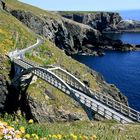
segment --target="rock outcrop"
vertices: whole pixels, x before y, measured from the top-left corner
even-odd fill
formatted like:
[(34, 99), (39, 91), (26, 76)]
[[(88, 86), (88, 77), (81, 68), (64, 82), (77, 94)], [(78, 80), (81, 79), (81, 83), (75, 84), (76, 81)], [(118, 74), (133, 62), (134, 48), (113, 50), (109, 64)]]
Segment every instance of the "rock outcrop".
[(60, 17), (56, 19), (52, 19), (48, 17), (43, 16), (45, 17), (40, 18), (28, 12), (26, 12), (18, 10), (14, 10), (8, 9), (9, 12), (18, 19), (31, 29), (36, 33), (40, 35), (45, 37), (54, 43), (60, 48), (64, 50), (68, 54), (78, 53), (78, 52), (82, 51), (82, 46), (86, 44), (93, 44), (97, 43), (101, 35), (98, 31), (86, 25), (75, 22), (71, 20), (65, 19)]
[(57, 108), (57, 106), (53, 105), (49, 105), (47, 100), (43, 99), (45, 100), (42, 102), (38, 102), (37, 100), (30, 96), (28, 96), (28, 107), (30, 108), (30, 112), (32, 115), (32, 116), (36, 122), (40, 123), (51, 122), (70, 122), (80, 120), (85, 120), (87, 119), (85, 115), (81, 113), (76, 112), (74, 113), (75, 112), (70, 112), (68, 108), (68, 110), (65, 110), (62, 106), (61, 108)]
[(93, 45), (98, 43), (101, 37), (101, 35), (99, 31), (90, 27), (90, 26), (78, 23), (74, 21), (64, 18), (62, 18), (63, 23), (67, 30), (69, 35), (70, 35), (73, 41), (73, 50), (74, 48), (77, 53), (82, 52), (84, 52), (83, 47), (84, 46), (88, 44), (89, 44)]
[(123, 31), (134, 31), (135, 32), (140, 31), (140, 21), (130, 20), (121, 20), (117, 25), (117, 29)]
[(60, 15), (66, 18), (73, 20), (77, 22), (91, 26), (91, 27), (100, 31), (108, 30), (112, 31), (117, 30), (116, 25), (120, 22), (122, 18), (120, 17), (119, 13), (109, 12), (64, 12), (62, 11), (58, 13), (60, 14)]
[(6, 82), (7, 84), (5, 77), (2, 75), (0, 75), (0, 113), (4, 113), (5, 109), (5, 103), (7, 98), (8, 92), (7, 86)]
[[(58, 15), (54, 18), (48, 16), (42, 15), (40, 17), (35, 15), (32, 13), (26, 11), (20, 10), (16, 10), (6, 7), (5, 9), (32, 30), (36, 33), (40, 35), (45, 37), (54, 43), (60, 48), (65, 51), (68, 55), (80, 53), (83, 53), (95, 55), (103, 55), (103, 51), (104, 49), (119, 50), (123, 51), (125, 47), (126, 49), (124, 50), (133, 50), (133, 46), (131, 46), (131, 49), (125, 45), (120, 41), (115, 41), (107, 38), (103, 36), (100, 32), (100, 30), (103, 30), (109, 27), (116, 28), (116, 24), (120, 21), (119, 16), (117, 13), (102, 13), (96, 15), (92, 14), (88, 17), (95, 17), (90, 19), (92, 20), (98, 17), (101, 24), (106, 27), (102, 27), (100, 26), (102, 25), (97, 25), (103, 29), (94, 29), (93, 26), (92, 26), (87, 23), (83, 24), (84, 23), (79, 23), (75, 21), (61, 17)], [(85, 17), (84, 21), (87, 21)], [(108, 22), (105, 20), (109, 20)], [(107, 22), (106, 24), (103, 22)]]
[(5, 8), (5, 3), (1, 0), (0, 1), (0, 10), (6, 9)]

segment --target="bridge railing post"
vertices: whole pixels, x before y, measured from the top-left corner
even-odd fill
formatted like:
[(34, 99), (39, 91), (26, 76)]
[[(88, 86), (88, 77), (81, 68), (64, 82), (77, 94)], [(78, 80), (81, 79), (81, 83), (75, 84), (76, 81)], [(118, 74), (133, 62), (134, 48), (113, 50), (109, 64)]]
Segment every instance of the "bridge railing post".
[(112, 106), (115, 110), (115, 102), (111, 102), (113, 103)]
[(106, 111), (108, 110), (104, 109), (104, 116), (106, 119)]
[(91, 110), (93, 106), (92, 104), (92, 101), (90, 101), (90, 106)]
[(140, 122), (140, 113), (138, 111), (137, 114), (137, 121)]
[(124, 124), (122, 123), (124, 123), (124, 119), (122, 118), (120, 118), (120, 123)]
[(97, 113), (99, 110), (99, 105), (97, 105)]
[(120, 105), (120, 110), (121, 114), (123, 112), (123, 108), (121, 103)]
[(111, 116), (113, 120), (115, 117), (114, 113), (110, 114), (113, 116)]

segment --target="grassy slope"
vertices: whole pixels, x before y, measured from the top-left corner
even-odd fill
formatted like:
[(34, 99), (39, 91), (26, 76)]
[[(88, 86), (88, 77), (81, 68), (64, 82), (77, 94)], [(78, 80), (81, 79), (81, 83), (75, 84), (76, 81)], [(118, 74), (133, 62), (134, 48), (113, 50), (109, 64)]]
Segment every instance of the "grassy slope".
[[(140, 125), (136, 124), (134, 125), (128, 124), (124, 125), (115, 123), (117, 122), (110, 121), (104, 120), (106, 121), (99, 122), (93, 121), (95, 122), (85, 121), (68, 123), (52, 123), (44, 124), (40, 125), (36, 123), (30, 124), (27, 123), (24, 118), (23, 118), (18, 115), (14, 116), (15, 119), (16, 117), (16, 121), (13, 122), (13, 117), (8, 115), (8, 117), (6, 114), (3, 120), (14, 127), (16, 130), (20, 128), (22, 126), (24, 126), (25, 130), (26, 133), (30, 134), (34, 133), (38, 135), (40, 137), (48, 137), (48, 135), (55, 135), (60, 134), (63, 136), (63, 140), (94, 140), (96, 139), (89, 139), (90, 136), (95, 135), (96, 135), (97, 139), (96, 140), (140, 140)], [(78, 136), (78, 139), (70, 138), (64, 138), (72, 134)], [(47, 140), (53, 140), (55, 139), (47, 138)], [(79, 138), (79, 136), (82, 136), (82, 137), (83, 138)], [(88, 136), (87, 138), (83, 136)]]
[[(14, 50), (17, 48), (23, 48), (35, 42), (36, 40), (37, 35), (36, 35), (17, 20), (13, 17), (6, 13), (2, 11), (0, 11), (0, 48), (1, 49), (0, 54), (3, 60), (3, 63), (2, 63), (4, 67), (10, 67), (8, 60), (5, 56), (9, 51)], [(137, 140), (140, 138), (140, 132), (139, 134), (140, 128), (140, 127), (136, 125), (127, 125), (122, 127), (125, 127), (125, 131), (116, 133), (117, 130), (110, 130), (110, 126), (109, 123), (96, 122), (95, 121), (94, 126), (89, 126), (92, 124), (89, 122), (78, 122), (80, 123), (68, 124), (50, 124), (52, 125), (46, 127), (49, 127), (50, 134), (51, 132), (58, 133), (76, 132), (83, 133), (92, 133), (96, 134), (96, 132), (99, 138), (104, 136), (105, 139), (111, 139), (109, 140), (116, 139), (113, 137), (118, 137), (119, 140), (124, 139), (128, 139), (126, 135), (127, 135), (132, 138), (128, 138), (130, 139), (134, 139), (131, 137), (137, 137)], [(87, 71), (85, 66), (71, 59), (67, 56), (62, 51), (55, 47), (52, 43), (47, 40), (45, 40), (45, 42), (36, 50), (32, 51), (32, 52), (27, 54), (27, 57), (43, 65), (45, 65), (49, 63), (53, 63), (59, 62), (61, 65), (74, 73), (77, 72), (79, 73), (79, 76), (84, 75), (85, 75), (85, 78), (90, 80), (91, 85), (95, 90), (99, 89), (96, 79), (90, 75)], [(61, 92), (54, 88), (53, 88), (48, 84), (38, 79), (38, 83), (36, 83), (30, 86), (28, 91), (29, 93), (30, 94), (34, 96), (38, 99), (42, 101), (44, 99), (44, 95), (42, 94), (44, 91), (44, 87), (46, 87), (52, 90), (57, 99), (56, 103), (54, 100), (54, 104), (58, 103), (57, 104), (58, 108), (61, 105), (65, 107), (66, 103), (71, 110), (75, 109), (73, 105), (72, 104), (72, 100), (70, 99)], [(6, 75), (8, 71), (2, 70), (0, 72)], [(53, 56), (49, 57), (47, 54), (46, 56), (46, 51), (47, 51)], [(113, 124), (114, 126), (118, 126), (118, 124)], [(79, 111), (79, 109), (75, 110), (73, 111)], [(39, 10), (38, 13), (40, 13)], [(62, 102), (63, 99), (63, 104)], [(38, 128), (33, 128), (36, 129)]]
[[(7, 69), (11, 68), (8, 62), (8, 58), (6, 56), (6, 54), (10, 51), (17, 49), (20, 49), (30, 45), (36, 42), (37, 34), (36, 36), (33, 32), (28, 29), (21, 23), (20, 22), (10, 15), (2, 11), (0, 11), (0, 18), (1, 16), (0, 25), (0, 49), (1, 47), (0, 56), (1, 56), (3, 60), (1, 65)], [(38, 63), (42, 65), (45, 65), (49, 63), (53, 64), (56, 63), (57, 59), (55, 59), (60, 57), (63, 59), (62, 64), (68, 64), (65, 62), (69, 61), (72, 65), (74, 64), (78, 69), (78, 65), (79, 65), (76, 61), (70, 60), (69, 59), (62, 51), (55, 47), (52, 43), (47, 40), (45, 40), (43, 44), (36, 50), (38, 51), (35, 50), (30, 53), (26, 54), (28, 59), (29, 59)], [(37, 83), (35, 83), (29, 87), (28, 91), (31, 96), (33, 96), (39, 100), (37, 101), (41, 101), (44, 100), (44, 91), (46, 88), (51, 89), (51, 90), (54, 94), (57, 100), (54, 101), (54, 104), (57, 103), (59, 107), (60, 106), (66, 106), (67, 102), (69, 102), (68, 104), (71, 110), (73, 109), (72, 104), (73, 101), (66, 96), (61, 92), (58, 90), (52, 87), (48, 84), (45, 82), (39, 79)], [(8, 69), (7, 71), (3, 70), (0, 70), (0, 73), (3, 74), (8, 77)], [(52, 57), (48, 57), (48, 55), (46, 55), (46, 51), (52, 54)], [(75, 110), (78, 111), (79, 109)], [(60, 97), (61, 95), (61, 99)], [(63, 103), (62, 101), (63, 99)]]
[(45, 10), (43, 10), (41, 9), (27, 4), (19, 2), (16, 0), (5, 0), (5, 2), (9, 8), (10, 7), (12, 9), (19, 10), (23, 10), (27, 12), (31, 12), (31, 13), (36, 15), (37, 16), (41, 18), (41, 16), (45, 16), (44, 15), (49, 17), (52, 18), (59, 18), (59, 16), (54, 13), (51, 13)]
[[(82, 15), (87, 14), (100, 14), (101, 12), (105, 12), (103, 11), (59, 11), (60, 13), (65, 14), (84, 14)], [(108, 13), (112, 13), (114, 12), (109, 12), (105, 11)]]

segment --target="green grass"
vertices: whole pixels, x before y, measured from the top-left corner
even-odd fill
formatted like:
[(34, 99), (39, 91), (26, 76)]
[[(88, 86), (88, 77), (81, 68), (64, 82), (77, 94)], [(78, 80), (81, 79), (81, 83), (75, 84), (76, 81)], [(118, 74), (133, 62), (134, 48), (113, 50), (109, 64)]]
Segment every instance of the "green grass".
[[(5, 115), (3, 121), (8, 122), (8, 124), (12, 125), (15, 129), (19, 129), (21, 126), (25, 127), (26, 133), (27, 134), (36, 134), (40, 137), (48, 137), (48, 135), (59, 134), (61, 134), (63, 137), (72, 134), (74, 134), (78, 136), (88, 136), (88, 138), (92, 135), (96, 135), (97, 139), (95, 140), (140, 140), (140, 125), (136, 124), (124, 124), (124, 125), (114, 122), (106, 120), (101, 122), (93, 121), (95, 122), (87, 121), (80, 121), (68, 123), (69, 122), (63, 123), (54, 123), (40, 124), (42, 125), (35, 123), (30, 124), (24, 119), (25, 118), (18, 115), (10, 116), (12, 115)], [(70, 140), (67, 136), (66, 140), (68, 139)], [(85, 139), (80, 139), (83, 140)]]
[[(97, 14), (105, 11), (58, 11), (62, 14)], [(110, 13), (114, 13), (112, 12), (107, 12)]]
[(60, 13), (65, 14), (89, 14), (87, 13), (94, 14), (99, 13), (99, 11), (59, 11)]
[(13, 10), (19, 10), (32, 13), (34, 15), (39, 17), (40, 18), (45, 16), (49, 17), (53, 19), (56, 19), (60, 17), (56, 14), (51, 12), (50, 12), (46, 10), (42, 10), (42, 9), (35, 7), (31, 5), (20, 2), (19, 2), (16, 0), (5, 0), (6, 5)]

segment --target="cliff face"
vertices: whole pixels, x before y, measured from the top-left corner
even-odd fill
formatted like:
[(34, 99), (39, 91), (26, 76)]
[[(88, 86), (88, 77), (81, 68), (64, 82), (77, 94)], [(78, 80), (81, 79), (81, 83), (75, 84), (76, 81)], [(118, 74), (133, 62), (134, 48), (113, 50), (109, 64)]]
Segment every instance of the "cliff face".
[(5, 106), (6, 98), (8, 94), (8, 91), (5, 78), (3, 75), (0, 75), (0, 111), (2, 114), (5, 110)]
[(124, 31), (130, 31), (139, 32), (140, 30), (140, 21), (130, 20), (122, 20), (118, 23), (117, 27), (119, 30)]
[(115, 30), (117, 29), (116, 26), (122, 19), (118, 13), (108, 12), (92, 12), (94, 13), (87, 12), (83, 13), (85, 12), (78, 12), (80, 13), (72, 12), (65, 12), (61, 11), (63, 12), (59, 12), (60, 15), (64, 17), (75, 21), (81, 23), (91, 26), (93, 28), (98, 30), (102, 32), (102, 31), (111, 30)]
[(80, 52), (84, 52), (83, 48), (81, 47), (87, 44), (95, 45), (102, 41), (100, 40), (102, 39), (101, 35), (99, 31), (90, 27), (90, 26), (78, 23), (71, 20), (59, 17), (60, 18), (50, 18), (46, 16), (41, 17), (41, 18), (34, 15), (29, 12), (24, 12), (26, 11), (8, 9), (7, 11), (9, 12), (19, 20), (36, 33), (40, 35), (45, 37), (54, 43), (60, 48), (64, 50), (65, 50), (66, 53), (71, 54)]
[[(36, 33), (48, 39), (54, 43), (61, 49), (65, 51), (69, 55), (77, 53), (98, 54), (98, 51), (100, 54), (100, 50), (108, 49), (115, 50), (125, 51), (126, 50), (131, 50), (134, 48), (130, 45), (128, 46), (119, 41), (112, 40), (107, 38), (100, 33), (99, 30), (93, 29), (91, 26), (76, 22), (72, 20), (60, 17), (60, 16), (56, 18), (52, 18), (44, 15), (39, 17), (29, 12), (28, 12), (21, 10), (16, 10), (10, 9), (6, 6), (6, 10), (14, 16), (28, 27)], [(104, 25), (103, 22), (102, 25)]]

